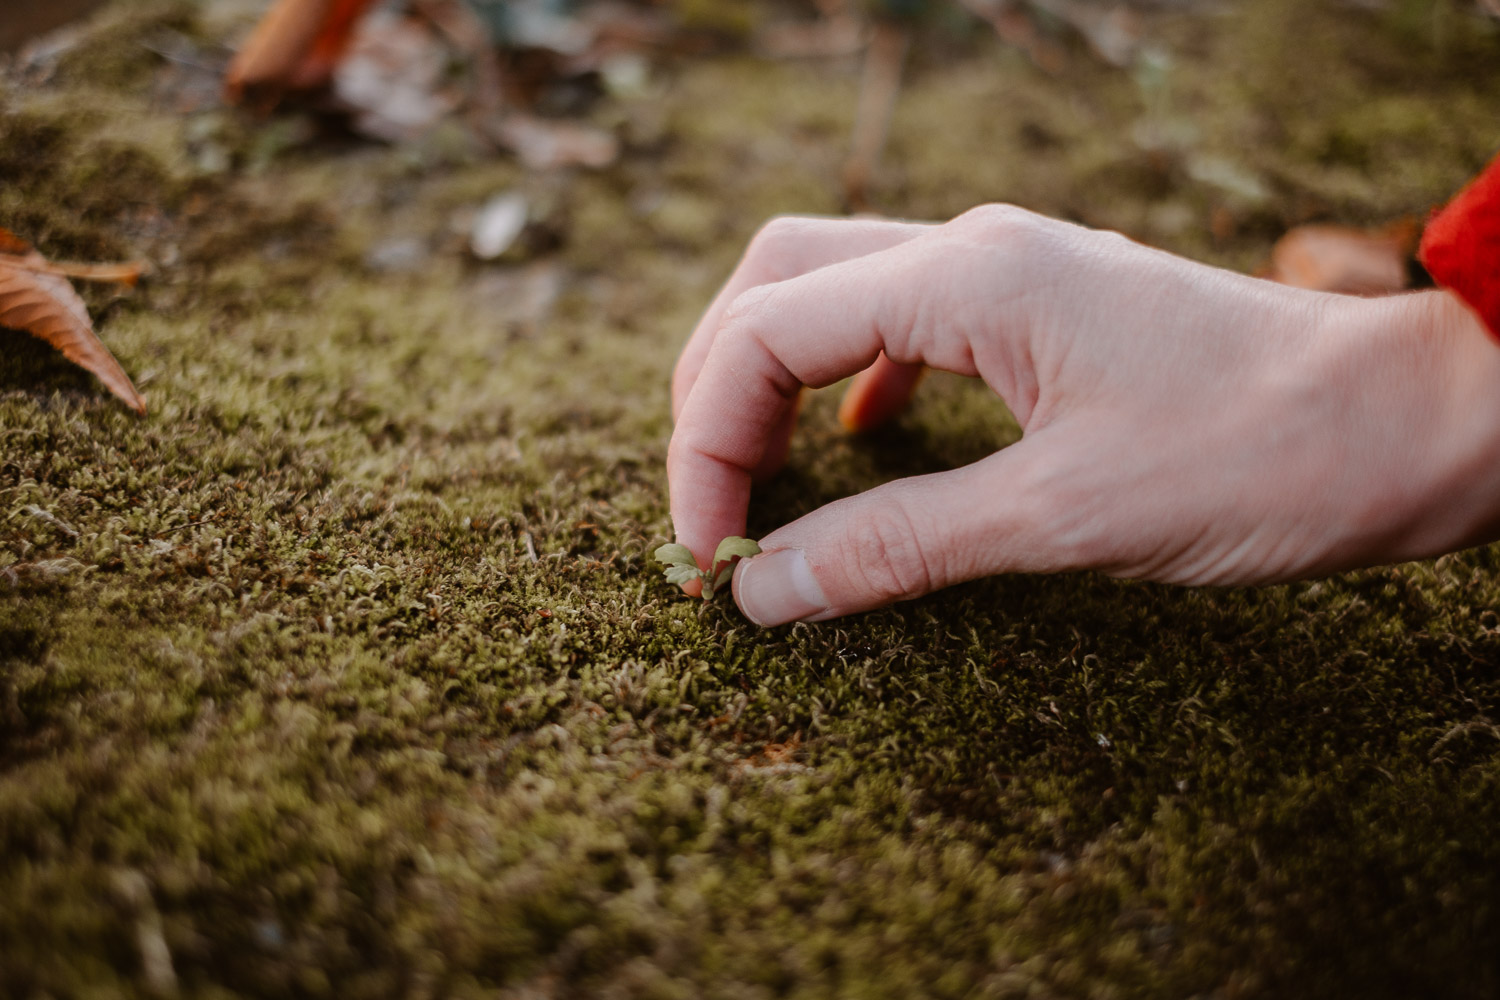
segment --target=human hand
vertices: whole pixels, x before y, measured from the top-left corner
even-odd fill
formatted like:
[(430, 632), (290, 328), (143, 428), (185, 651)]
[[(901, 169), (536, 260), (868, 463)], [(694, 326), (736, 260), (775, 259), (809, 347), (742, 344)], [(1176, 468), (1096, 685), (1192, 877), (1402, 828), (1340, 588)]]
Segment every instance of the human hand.
[(1022, 441), (962, 469), (893, 482), (824, 507), (762, 538), (763, 554), (740, 563), (733, 588), (742, 611), (759, 624), (825, 619), (880, 606), (992, 573), (1082, 569), (1184, 584), (1259, 584), (1433, 554), (1492, 537), (1500, 523), (1500, 351), (1458, 302), (1441, 291), (1373, 300), (1297, 290), (1207, 267), (1126, 240), (1003, 206), (987, 206), (940, 226), (786, 218), (767, 225), (701, 322), (679, 361), (672, 391), (678, 421), (667, 460), (676, 537), (702, 561), (721, 537), (744, 533), (751, 482), (784, 464), (802, 386), (821, 387), (866, 368), (879, 357), (980, 377), (1003, 398), (1025, 431)]

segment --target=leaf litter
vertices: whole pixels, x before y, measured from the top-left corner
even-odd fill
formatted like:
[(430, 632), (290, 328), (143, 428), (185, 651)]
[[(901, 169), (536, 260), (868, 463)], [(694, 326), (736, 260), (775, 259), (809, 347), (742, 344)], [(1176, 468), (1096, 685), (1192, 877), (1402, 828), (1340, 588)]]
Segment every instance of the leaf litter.
[(357, 20), (370, 4), (370, 0), (278, 0), (261, 20), (229, 66), (225, 78), (225, 97), (232, 103), (246, 103), (266, 114), (289, 93), (322, 88), (331, 81), (335, 68), (352, 39)]
[[(313, 110), (344, 113), (355, 133), (384, 142), (405, 143), (425, 137), (441, 122), (463, 110), (474, 143), (511, 152), (529, 169), (544, 171), (575, 166), (597, 169), (613, 164), (620, 154), (620, 142), (611, 132), (581, 122), (555, 120), (532, 109), (538, 90), (562, 79), (598, 76), (615, 61), (647, 47), (669, 47), (672, 31), (661, 19), (623, 7), (599, 4), (577, 14), (563, 14), (545, 5), (469, 5), (456, 0), (411, 0), (406, 4), (373, 7), (367, 0), (282, 0), (269, 10), (226, 70), (224, 98), (264, 115), (293, 99)], [(504, 73), (496, 52), (501, 46), (512, 52), (543, 53), (544, 58), (517, 61)], [(543, 67), (540, 77), (524, 67)]]
[(0, 228), (0, 326), (29, 333), (60, 351), (67, 359), (95, 375), (110, 392), (143, 416), (146, 412), (145, 401), (113, 355), (96, 335), (87, 308), (67, 278), (106, 281), (133, 286), (145, 271), (142, 263), (96, 265), (49, 262), (24, 240)]
[(414, 19), (387, 11), (377, 11), (358, 24), (347, 53), (334, 70), (331, 81), (331, 95), (338, 104), (349, 109), (355, 130), (369, 137), (391, 142), (399, 142), (419, 138), (464, 102), (464, 93), (446, 82), (449, 55), (441, 39), (430, 28)]

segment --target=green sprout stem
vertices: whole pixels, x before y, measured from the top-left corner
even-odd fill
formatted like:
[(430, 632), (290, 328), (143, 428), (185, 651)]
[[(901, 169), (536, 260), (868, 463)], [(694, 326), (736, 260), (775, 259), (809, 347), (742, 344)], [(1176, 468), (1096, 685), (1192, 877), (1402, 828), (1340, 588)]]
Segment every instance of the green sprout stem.
[(668, 582), (681, 586), (695, 579), (701, 580), (703, 600), (710, 600), (729, 583), (736, 559), (757, 555), (761, 551), (756, 541), (738, 536), (731, 536), (722, 540), (716, 548), (710, 569), (700, 570), (693, 555), (686, 546), (676, 543), (665, 544), (655, 550), (653, 557), (664, 566), (664, 575)]

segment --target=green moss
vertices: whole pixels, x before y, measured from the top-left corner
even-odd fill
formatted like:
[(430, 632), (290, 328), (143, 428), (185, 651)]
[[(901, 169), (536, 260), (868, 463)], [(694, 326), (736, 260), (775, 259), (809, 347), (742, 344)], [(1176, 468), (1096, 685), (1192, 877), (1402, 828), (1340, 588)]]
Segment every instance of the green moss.
[(672, 7), (673, 13), (684, 26), (692, 30), (716, 33), (735, 39), (747, 38), (763, 15), (761, 8), (751, 0), (673, 0)]
[[(0, 994), (253, 996), (998, 997), (1493, 995), (1500, 986), (1500, 737), (1500, 559), (1494, 549), (1263, 591), (1188, 591), (1081, 576), (989, 580), (850, 621), (759, 632), (727, 604), (685, 601), (663, 585), (649, 552), (669, 534), (664, 478), (668, 371), (679, 344), (760, 220), (779, 211), (831, 211), (858, 80), (853, 66), (771, 65), (736, 57), (683, 62), (660, 98), (612, 108), (626, 135), (654, 137), (603, 174), (549, 178), (442, 150), (325, 149), (305, 136), (263, 158), (242, 155), (270, 125), (223, 119), (229, 169), (205, 174), (191, 150), (208, 133), (126, 89), (101, 113), (96, 79), (66, 74), (44, 88), (10, 89), (0, 120), (0, 219), (60, 257), (149, 256), (158, 274), (128, 299), (91, 299), (101, 333), (147, 394), (152, 415), (139, 420), (40, 344), (16, 337), (0, 357), (0, 942)], [(877, 194), (893, 215), (938, 217), (993, 197), (1108, 225), (1226, 264), (1253, 264), (1286, 222), (1313, 213), (1366, 221), (1425, 209), (1484, 159), (1495, 87), (1469, 61), (1494, 49), (1493, 33), (1454, 13), (1441, 38), (1401, 34), (1394, 14), (1275, 2), (1213, 20), (1168, 17), (1153, 29), (1173, 56), (1168, 114), (1192, 120), (1198, 139), (1159, 158), (1131, 138), (1146, 104), (1134, 79), (1081, 58), (1057, 80), (977, 41), (961, 57), (918, 59), (902, 97)], [(756, 493), (752, 533), (877, 482), (969, 462), (1015, 439), (1015, 424), (982, 386), (933, 376), (895, 429), (861, 440), (835, 430), (832, 393), (813, 397), (786, 475)], [(556, 247), (537, 258), (560, 275), (556, 306), (532, 323), (501, 321), (496, 297), (523, 268), (468, 261), (454, 218), (511, 186), (526, 191)], [(428, 255), (411, 274), (371, 272), (364, 251), (390, 235), (415, 236)], [(1192, 156), (1225, 159), (1267, 185), (1265, 204), (1234, 202)], [(1212, 237), (1207, 220), (1227, 204), (1236, 226)]]
[(190, 0), (137, 0), (130, 3), (114, 3), (89, 21), (89, 29), (79, 42), (68, 47), (58, 59), (57, 74), (68, 83), (85, 87), (107, 89), (138, 89), (146, 86), (164, 61), (159, 53), (163, 40), (171, 35), (191, 31), (195, 23), (196, 5)]

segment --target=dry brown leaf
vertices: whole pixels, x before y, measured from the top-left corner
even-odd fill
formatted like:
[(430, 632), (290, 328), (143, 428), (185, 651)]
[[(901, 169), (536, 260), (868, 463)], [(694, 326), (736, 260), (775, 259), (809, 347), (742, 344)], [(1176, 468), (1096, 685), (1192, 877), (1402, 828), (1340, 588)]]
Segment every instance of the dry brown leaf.
[(297, 67), (307, 52), (331, 6), (332, 0), (279, 0), (257, 24), (249, 39), (237, 53), (227, 69), (225, 80), (226, 95), (231, 102), (239, 102), (250, 88), (265, 87), (280, 90), (288, 88)]
[(361, 21), (345, 56), (332, 74), (332, 95), (352, 113), (353, 127), (366, 136), (394, 143), (418, 139), (462, 103), (462, 93), (443, 85), (451, 55), (439, 36), (425, 24), (413, 18), (382, 10)]
[(1407, 266), (1418, 236), (1416, 220), (1404, 219), (1378, 230), (1370, 231), (1335, 225), (1304, 225), (1290, 230), (1273, 247), (1269, 262), (1260, 272), (1263, 277), (1294, 287), (1347, 294), (1371, 296), (1389, 294), (1406, 288), (1409, 282)]
[(92, 264), (47, 260), (29, 242), (7, 229), (0, 227), (0, 259), (15, 258), (11, 263), (39, 272), (67, 277), (122, 284), (133, 288), (150, 267), (143, 261), (105, 264)]
[(468, 65), (471, 76), (469, 91), (471, 114), (480, 120), (497, 112), (500, 107), (502, 94), (500, 69), (493, 42), (485, 25), (468, 5), (460, 0), (414, 0), (413, 10), (428, 21)]
[[(0, 254), (20, 256), (35, 255), (33, 246), (28, 242), (6, 229), (0, 227)], [(40, 254), (35, 256), (40, 260)]]
[(148, 269), (144, 262), (136, 261), (113, 264), (87, 264), (75, 262), (51, 262), (41, 261), (33, 269), (45, 273), (84, 280), (100, 281), (120, 284), (133, 288)]
[(288, 91), (317, 89), (327, 85), (349, 42), (357, 21), (372, 0), (279, 0), (259, 22), (248, 41), (236, 55), (225, 74), (226, 99), (238, 104), (253, 93), (259, 94), (258, 110), (269, 111)]
[[(114, 264), (87, 264), (75, 262), (50, 262), (33, 253), (10, 262), (40, 273), (80, 279), (115, 283), (134, 287), (147, 269), (145, 263), (137, 261)], [(0, 261), (17, 255), (0, 252)]]
[[(86, 307), (64, 275), (63, 267), (91, 268), (85, 265), (52, 265), (26, 243), (7, 231), (0, 229), (0, 274), (0, 326), (29, 333), (61, 351), (66, 358), (97, 376), (107, 389), (143, 416), (147, 405), (121, 366), (94, 332)], [(111, 275), (104, 280), (117, 280), (132, 284), (142, 271), (141, 265), (103, 265), (91, 269)]]
[[(225, 77), (226, 98), (266, 114), (289, 94), (313, 98), (330, 91), (334, 106), (351, 113), (355, 130), (379, 140), (398, 142), (417, 138), (465, 102), (479, 118), (495, 115), (500, 109), (500, 72), (485, 26), (461, 0), (411, 0), (401, 10), (384, 5), (372, 10), (373, 0), (278, 0), (234, 59)], [(449, 79), (457, 55), (467, 68), (465, 85)]]

